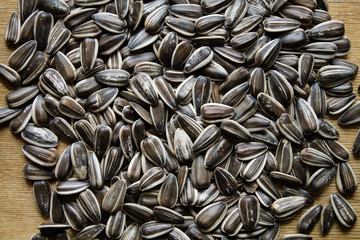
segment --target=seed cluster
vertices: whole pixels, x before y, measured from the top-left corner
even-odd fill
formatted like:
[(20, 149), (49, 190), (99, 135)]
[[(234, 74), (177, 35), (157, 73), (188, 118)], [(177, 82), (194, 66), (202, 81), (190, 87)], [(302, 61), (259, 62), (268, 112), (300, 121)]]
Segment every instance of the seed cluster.
[[(30, 162), (23, 167), (24, 178), (34, 181), (34, 197), (41, 214), (51, 220), (38, 226), (40, 231), (29, 239), (71, 239), (66, 231), (69, 227), (78, 232), (76, 239), (167, 239), (176, 240), (199, 239), (278, 239), (281, 220), (292, 218), (299, 210), (314, 203), (314, 196), (320, 193), (336, 178), (338, 193), (331, 194), (329, 206), (314, 205), (300, 218), (297, 228), (298, 234), (284, 235), (280, 239), (313, 239), (309, 234), (320, 220), (323, 235), (329, 232), (335, 219), (349, 229), (357, 220), (356, 212), (343, 196), (356, 192), (358, 179), (349, 163), (349, 152), (338, 140), (339, 134), (336, 128), (324, 118), (327, 113), (340, 116), (339, 123), (343, 126), (360, 122), (360, 103), (353, 105), (356, 98), (351, 81), (358, 71), (356, 64), (338, 57), (346, 56), (350, 49), (350, 40), (346, 36), (343, 22), (331, 19), (326, 0), (155, 0), (151, 1), (133, 0), (19, 0), (19, 13), (11, 14), (5, 35), (6, 44), (19, 46), (11, 55), (7, 65), (0, 63), (0, 81), (11, 90), (6, 96), (7, 107), (0, 109), (0, 123), (10, 121), (10, 130), (26, 142), (22, 150)], [(61, 154), (56, 150), (60, 139), (69, 144)], [(360, 131), (354, 143), (354, 153), (360, 154)], [(56, 181), (56, 189), (52, 189), (49, 181)]]

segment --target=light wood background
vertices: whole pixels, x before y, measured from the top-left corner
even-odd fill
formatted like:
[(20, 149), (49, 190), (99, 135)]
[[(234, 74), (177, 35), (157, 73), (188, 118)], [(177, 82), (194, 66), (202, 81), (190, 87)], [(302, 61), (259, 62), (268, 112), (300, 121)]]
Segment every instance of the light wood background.
[[(28, 239), (34, 233), (38, 232), (37, 227), (40, 223), (50, 221), (40, 216), (33, 198), (32, 189), (32, 182), (24, 179), (22, 172), (24, 164), (28, 162), (22, 153), (21, 149), (24, 143), (18, 135), (13, 135), (10, 131), (7, 124), (2, 124), (0, 127), (0, 239)], [(360, 65), (360, 0), (328, 0), (332, 17), (334, 19), (342, 20), (345, 24), (346, 30), (346, 34), (351, 40), (352, 46), (351, 53), (347, 55), (347, 59)], [(8, 48), (3, 40), (7, 22), (12, 12), (17, 11), (17, 0), (0, 0), (0, 62), (6, 64), (9, 56), (13, 50)], [(360, 220), (352, 229), (345, 229), (336, 221), (332, 229), (328, 235), (322, 237), (319, 223), (310, 234), (316, 239), (360, 239)], [(352, 145), (356, 134), (359, 129), (359, 125), (344, 128), (337, 125), (336, 118), (327, 116), (338, 129), (340, 133), (340, 140), (351, 152), (351, 157), (349, 161), (358, 177), (360, 174), (360, 157), (355, 157), (352, 153)], [(297, 232), (296, 227), (299, 218), (308, 208), (299, 212), (294, 219), (281, 223), (281, 229), (280, 236)], [(325, 205), (330, 204), (330, 194), (337, 191), (334, 180), (331, 185), (322, 193), (316, 199), (315, 204), (321, 204)], [(360, 191), (357, 191), (354, 195), (345, 197), (360, 215)], [(0, 90), (0, 107), (7, 106), (4, 97), (9, 90), (1, 85)], [(360, 75), (353, 82), (358, 102), (359, 96), (357, 89), (360, 83)]]

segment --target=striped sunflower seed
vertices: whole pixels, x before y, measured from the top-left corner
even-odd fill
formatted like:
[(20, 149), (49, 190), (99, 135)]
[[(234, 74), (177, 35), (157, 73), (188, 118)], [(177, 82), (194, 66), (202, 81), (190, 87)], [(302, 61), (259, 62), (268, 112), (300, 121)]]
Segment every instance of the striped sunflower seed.
[(336, 216), (339, 221), (343, 226), (348, 228), (354, 225), (357, 219), (357, 216), (355, 211), (348, 201), (345, 200), (341, 195), (337, 194), (332, 194), (331, 197), (331, 202)]
[(207, 206), (200, 211), (196, 216), (195, 220), (195, 224), (204, 232), (209, 232), (216, 228), (221, 222), (224, 218), (226, 214), (228, 208), (227, 204), (220, 202), (216, 203), (214, 203)]
[(356, 191), (358, 183), (357, 178), (354, 171), (348, 162), (339, 162), (338, 164), (336, 178), (336, 183), (337, 187), (340, 192), (340, 193), (345, 194), (353, 193)]
[(245, 228), (249, 229), (253, 229), (257, 226), (260, 216), (260, 204), (258, 200), (255, 196), (251, 195), (249, 196), (244, 196), (239, 199), (239, 203), (238, 205), (240, 212), (240, 218)]

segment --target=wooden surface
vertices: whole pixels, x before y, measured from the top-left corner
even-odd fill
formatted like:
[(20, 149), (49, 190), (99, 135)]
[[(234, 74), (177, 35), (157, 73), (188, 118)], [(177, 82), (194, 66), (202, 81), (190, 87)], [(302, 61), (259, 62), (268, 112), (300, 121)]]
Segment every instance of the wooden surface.
[[(34, 233), (38, 232), (37, 227), (40, 223), (50, 221), (41, 217), (37, 209), (32, 193), (32, 182), (24, 179), (22, 172), (24, 164), (28, 162), (23, 155), (21, 149), (24, 143), (18, 135), (14, 135), (9, 131), (8, 124), (2, 124), (0, 127), (0, 239), (28, 239)], [(333, 19), (341, 20), (345, 23), (346, 35), (351, 39), (352, 47), (351, 52), (346, 58), (360, 65), (360, 0), (329, 0), (330, 12)], [(17, 11), (17, 0), (0, 0), (0, 62), (6, 64), (9, 56), (12, 51), (8, 48), (3, 40), (7, 21), (13, 11)], [(338, 222), (336, 221), (330, 233), (325, 237), (320, 234), (320, 224), (317, 224), (315, 228), (310, 234), (316, 239), (360, 239), (360, 219), (353, 228), (349, 229), (342, 228)], [(335, 117), (331, 118), (333, 124), (338, 127), (340, 134), (340, 141), (351, 151), (354, 139), (360, 125), (345, 128), (337, 125)], [(299, 217), (309, 208), (307, 207), (297, 214), (294, 219), (281, 223), (281, 229), (280, 236), (297, 232), (296, 227)], [(337, 191), (334, 180), (332, 183), (324, 192), (317, 196), (314, 204), (321, 204), (325, 205), (330, 204), (330, 194)], [(356, 211), (360, 214), (360, 190), (351, 196), (346, 196), (346, 198), (352, 205)], [(360, 175), (360, 158), (355, 156), (351, 153), (351, 157), (349, 161), (358, 177)], [(0, 90), (0, 107), (6, 106), (4, 96), (9, 90), (1, 85)], [(354, 90), (357, 95), (357, 102), (360, 98), (356, 88), (360, 83), (360, 75), (354, 81)], [(325, 118), (329, 119), (329, 115)]]

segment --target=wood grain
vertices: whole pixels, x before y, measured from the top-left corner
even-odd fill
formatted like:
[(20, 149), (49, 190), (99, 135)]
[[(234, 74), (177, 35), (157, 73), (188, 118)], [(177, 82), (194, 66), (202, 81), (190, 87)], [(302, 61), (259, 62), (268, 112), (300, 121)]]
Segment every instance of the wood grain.
[[(21, 149), (24, 143), (18, 135), (11, 134), (6, 123), (0, 126), (0, 235), (0, 239), (28, 239), (32, 234), (38, 232), (37, 227), (40, 223), (49, 221), (49, 219), (42, 218), (39, 213), (35, 204), (32, 193), (32, 182), (25, 180), (22, 174), (23, 165), (28, 162), (23, 155)], [(347, 55), (347, 59), (360, 65), (360, 31), (358, 31), (360, 20), (360, 1), (356, 0), (328, 0), (332, 17), (334, 19), (342, 20), (345, 24), (346, 30), (346, 35), (351, 39), (352, 45), (351, 53)], [(17, 0), (2, 0), (0, 6), (0, 62), (6, 64), (8, 57), (11, 53), (13, 49), (8, 48), (3, 40), (7, 22), (12, 12), (17, 11)], [(358, 221), (354, 227), (350, 229), (344, 229), (337, 221), (328, 235), (324, 237), (320, 233), (320, 224), (317, 225), (311, 234), (316, 239), (360, 239), (360, 221)], [(351, 151), (352, 145), (359, 126), (345, 127), (338, 126), (336, 118), (327, 116), (335, 126), (337, 126), (340, 133), (340, 141)], [(295, 215), (294, 219), (282, 222), (280, 236), (297, 232), (296, 227), (299, 218), (308, 208)], [(314, 204), (330, 204), (330, 193), (338, 192), (334, 181), (324, 192), (317, 196)], [(360, 191), (358, 191), (352, 196), (345, 196), (359, 214), (360, 212)], [(349, 161), (358, 177), (360, 175), (360, 158), (354, 156), (351, 152), (351, 157)], [(7, 106), (4, 97), (9, 90), (2, 86), (0, 88), (0, 107)], [(358, 101), (360, 96), (356, 90), (360, 83), (360, 75), (353, 82)]]

